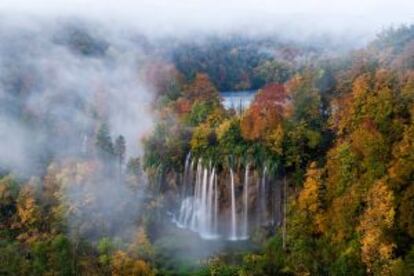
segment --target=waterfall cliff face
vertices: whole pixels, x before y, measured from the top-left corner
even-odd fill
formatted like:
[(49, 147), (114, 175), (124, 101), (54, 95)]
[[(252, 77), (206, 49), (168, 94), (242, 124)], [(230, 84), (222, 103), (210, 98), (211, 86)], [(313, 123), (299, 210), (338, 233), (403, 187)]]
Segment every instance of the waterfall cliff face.
[(267, 187), (266, 183), (267, 167), (265, 166), (262, 173), (261, 177), (259, 190), (258, 194), (259, 198), (258, 197), (259, 209), (259, 223), (263, 225), (264, 224), (266, 224), (267, 220), (267, 211), (268, 213), (267, 206)]
[(249, 184), (249, 164), (248, 162), (245, 168), (245, 172), (243, 190), (243, 222), (241, 236), (243, 239), (247, 239), (249, 235)]
[[(267, 166), (259, 171), (248, 163), (243, 167), (236, 170), (232, 167), (226, 170), (223, 168), (220, 173), (211, 163), (207, 164), (201, 159), (192, 159), (189, 153), (186, 158), (183, 177), (180, 189), (180, 206), (173, 220), (178, 227), (190, 230), (199, 234), (202, 239), (215, 239), (219, 238), (231, 240), (241, 240), (248, 239), (253, 229), (275, 223), (280, 222), (277, 204), (280, 204), (280, 194), (274, 191), (281, 191), (274, 188), (271, 183)], [(256, 188), (251, 189), (251, 181), (257, 181)]]

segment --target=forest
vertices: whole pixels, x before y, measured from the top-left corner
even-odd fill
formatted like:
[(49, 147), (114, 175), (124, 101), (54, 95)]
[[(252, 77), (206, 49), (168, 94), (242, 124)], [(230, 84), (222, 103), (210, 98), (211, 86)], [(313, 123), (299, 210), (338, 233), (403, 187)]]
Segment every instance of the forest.
[[(54, 26), (39, 22), (39, 28), (0, 26), (0, 62), (0, 173), (0, 275), (414, 275), (414, 25), (385, 28), (364, 47), (336, 50), (334, 45), (290, 40), (281, 37), (207, 36), (200, 40), (150, 39), (143, 34), (108, 31), (99, 26), (69, 20)], [(222, 91), (254, 91), (253, 101), (242, 108), (224, 108)]]

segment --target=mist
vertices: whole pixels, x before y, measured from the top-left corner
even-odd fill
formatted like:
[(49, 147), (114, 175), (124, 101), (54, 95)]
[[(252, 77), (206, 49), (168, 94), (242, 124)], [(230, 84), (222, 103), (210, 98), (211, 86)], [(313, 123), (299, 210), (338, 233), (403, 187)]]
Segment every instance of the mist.
[[(365, 46), (382, 29), (410, 23), (414, 21), (414, 4), (409, 1), (332, 1), (328, 4), (323, 0), (311, 1), (299, 0), (278, 2), (269, 0), (223, 1), (182, 0), (178, 1), (121, 0), (117, 1), (77, 0), (70, 1), (58, 0), (27, 1), (23, 0), (0, 1), (0, 173), (16, 175), (24, 187), (33, 175), (45, 181), (50, 177), (59, 182), (58, 197), (67, 208), (65, 215), (71, 238), (83, 237), (94, 242), (105, 236), (131, 241), (137, 229), (145, 198), (151, 195), (151, 211), (165, 210), (160, 202), (165, 199), (159, 187), (156, 195), (149, 193), (150, 176), (143, 174), (130, 179), (126, 176), (126, 162), (121, 162), (119, 172), (116, 163), (99, 160), (96, 143), (99, 130), (104, 124), (109, 127), (111, 143), (122, 134), (126, 142), (126, 161), (130, 158), (142, 158), (144, 151), (144, 138), (149, 137), (160, 120), (156, 106), (162, 92), (157, 87), (157, 78), (170, 77), (175, 69), (182, 75), (177, 60), (186, 61), (186, 49), (199, 47), (190, 58), (208, 56), (205, 51), (224, 41), (224, 49), (232, 53), (234, 44), (226, 43), (236, 37), (259, 42), (252, 51), (259, 52), (257, 60), (263, 56), (281, 60), (284, 53), (274, 41), (285, 43), (299, 53), (290, 62), (295, 70), (304, 64), (327, 54), (348, 52)], [(231, 242), (220, 240), (209, 243), (190, 231), (178, 233), (165, 214), (156, 214), (164, 220), (157, 234), (165, 238), (157, 241), (159, 248), (172, 251), (164, 254), (181, 259), (194, 254), (195, 258), (208, 258), (230, 246)], [(156, 75), (158, 62), (164, 66), (166, 76)], [(171, 249), (171, 236), (178, 247)], [(249, 83), (244, 89), (257, 90)], [(171, 124), (179, 124), (173, 114)], [(203, 68), (195, 68), (196, 73), (203, 72)], [(181, 178), (178, 172), (173, 182)], [(249, 72), (253, 75), (255, 64)]]
[[(129, 186), (115, 173), (95, 160), (96, 133), (103, 123), (108, 125), (113, 142), (118, 135), (124, 136), (126, 141), (126, 159), (142, 155), (142, 138), (151, 131), (155, 117), (151, 110), (154, 95), (152, 85), (145, 80), (145, 69), (151, 58), (150, 54), (144, 53), (138, 41), (133, 38), (132, 33), (117, 33), (107, 25), (95, 24), (77, 19), (46, 20), (33, 17), (9, 17), (1, 19), (0, 36), (2, 42), (0, 48), (0, 171), (14, 174), (23, 181), (33, 176), (53, 175), (61, 184), (59, 196), (63, 203), (70, 207), (66, 216), (72, 236), (77, 230), (84, 237), (93, 239), (106, 235), (125, 235), (132, 237), (143, 192)], [(146, 180), (141, 177), (136, 185), (145, 186)]]
[(134, 28), (153, 37), (165, 36), (184, 37), (191, 38), (194, 32), (222, 34), (235, 33), (256, 35), (277, 34), (296, 39), (305, 39), (312, 36), (324, 34), (332, 36), (341, 41), (358, 40), (367, 41), (383, 28), (393, 25), (397, 26), (411, 22), (413, 18), (413, 4), (406, 0), (390, 1), (386, 0), (374, 1), (330, 1), (328, 6), (324, 0), (312, 1), (297, 0), (291, 1), (252, 0), (236, 1), (205, 1), (201, 0), (161, 1), (150, 1), (146, 0), (134, 1), (127, 0), (117, 1), (105, 1), (105, 5), (95, 0), (86, 0), (59, 1), (43, 0), (29, 2), (22, 0), (13, 1), (8, 0), (0, 2), (0, 10), (3, 14), (32, 15), (40, 17), (51, 17), (76, 16), (104, 22), (108, 24)]
[[(408, 12), (410, 4), (401, 2), (390, 5), (387, 1), (348, 2), (325, 5), (320, 1), (311, 4), (306, 1), (295, 1), (281, 4), (273, 1), (177, 1), (173, 3), (165, 1), (107, 1), (104, 6), (100, 1), (1, 1), (0, 6), (0, 71), (1, 75), (0, 98), (0, 168), (24, 177), (46, 173), (45, 165), (52, 161), (84, 156), (86, 152), (93, 152), (96, 132), (102, 122), (107, 123), (113, 136), (123, 135), (126, 140), (128, 157), (140, 156), (142, 152), (142, 138), (152, 130), (156, 117), (151, 110), (155, 97), (154, 84), (146, 78), (146, 66), (160, 57), (168, 60), (170, 51), (182, 43), (194, 43), (201, 45), (211, 37), (228, 38), (234, 36), (257, 38), (275, 37), (283, 41), (293, 41), (308, 45), (321, 45), (325, 47), (350, 49), (361, 46), (385, 25), (402, 24), (413, 18)], [(96, 183), (103, 180), (102, 169), (89, 181), (85, 181), (91, 184), (81, 188), (86, 195), (93, 194), (98, 198), (96, 203), (107, 215), (108, 221), (119, 216), (110, 213), (125, 197), (135, 201), (137, 194), (132, 197), (129, 190), (119, 188), (109, 183), (117, 181), (111, 176), (103, 182), (108, 183), (99, 187)], [(85, 200), (79, 190), (69, 190), (67, 196), (73, 202)], [(95, 213), (91, 210), (84, 219), (91, 220)], [(116, 195), (113, 200), (106, 200), (109, 194)], [(123, 215), (129, 219), (135, 215)]]
[[(147, 58), (137, 45), (133, 46), (132, 39), (116, 35), (109, 30), (97, 29), (94, 25), (85, 26), (81, 23), (59, 23), (55, 21), (39, 21), (38, 20), (12, 22), (3, 20), (0, 35), (3, 42), (0, 48), (1, 54), (2, 87), (0, 96), (3, 106), (1, 114), (2, 130), (2, 138), (10, 143), (1, 143), (2, 166), (16, 166), (29, 168), (35, 160), (31, 157), (37, 149), (36, 143), (47, 143), (47, 149), (54, 155), (62, 156), (80, 154), (85, 137), (94, 140), (92, 131), (97, 125), (96, 120), (107, 121), (115, 135), (124, 135), (128, 143), (128, 155), (136, 155), (140, 153), (140, 137), (151, 129), (152, 121), (150, 106), (152, 97), (151, 88), (140, 77), (140, 73), (143, 69)], [(28, 122), (17, 122), (15, 117), (23, 115), (31, 117), (31, 129)], [(85, 45), (76, 45), (76, 43), (85, 43)], [(49, 129), (43, 129), (47, 124)]]

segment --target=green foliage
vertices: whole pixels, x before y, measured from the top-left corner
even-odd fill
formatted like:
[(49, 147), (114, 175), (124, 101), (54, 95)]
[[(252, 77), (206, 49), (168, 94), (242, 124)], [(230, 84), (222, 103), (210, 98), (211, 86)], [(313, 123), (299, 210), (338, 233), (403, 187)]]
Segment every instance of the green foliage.
[(414, 245), (412, 245), (410, 250), (405, 257), (405, 264), (406, 270), (407, 272), (412, 271), (410, 272), (414, 271)]
[(287, 84), (287, 89), (289, 94), (292, 99), (293, 105), (293, 109), (292, 120), (295, 122), (299, 122), (304, 121), (311, 127), (321, 127), (321, 96), (316, 84), (320, 76), (317, 71), (309, 69), (304, 72), (300, 74), (295, 75)]
[(216, 131), (218, 140), (219, 148), (219, 152), (226, 156), (241, 157), (246, 154), (246, 151), (248, 147), (241, 134), (240, 121), (236, 118), (230, 119), (225, 121), (218, 127)]
[(11, 275), (28, 274), (31, 269), (29, 261), (26, 259), (22, 253), (26, 253), (21, 248), (18, 242), (14, 241), (0, 240), (0, 274), (5, 275)]
[(352, 151), (349, 143), (341, 143), (332, 153), (332, 164), (328, 163), (328, 166), (332, 166), (332, 169), (336, 168), (335, 175), (332, 175), (333, 179), (331, 180), (335, 183), (332, 187), (332, 191), (335, 196), (339, 196), (343, 194), (346, 190), (356, 179), (358, 171), (358, 164), (356, 156)]
[(263, 84), (266, 83), (282, 83), (286, 82), (290, 78), (292, 71), (291, 67), (285, 62), (281, 62), (276, 60), (266, 60), (254, 69), (255, 76), (258, 82)]
[(249, 254), (245, 256), (241, 271), (241, 275), (279, 275), (283, 275), (288, 274), (285, 262), (287, 261), (285, 259), (286, 255), (282, 246), (282, 239), (280, 234), (268, 240), (264, 246), (264, 252), (261, 254)]
[(202, 44), (190, 43), (180, 44), (178, 48), (174, 51), (174, 55), (173, 60), (178, 70), (183, 73), (185, 77), (189, 80), (193, 79), (198, 72), (204, 72), (209, 76), (214, 84), (220, 91), (238, 90), (245, 89), (256, 88), (262, 84), (254, 79), (254, 68), (264, 59), (264, 55), (258, 50), (256, 42), (252, 43), (247, 40), (240, 38), (231, 38), (224, 41), (214, 38)]
[(239, 273), (240, 267), (233, 265), (231, 265), (227, 264), (219, 259), (213, 259), (209, 261), (209, 262), (206, 269), (203, 270), (196, 274), (199, 275), (215, 275), (220, 276), (218, 275), (229, 276), (235, 276), (239, 275)]
[(359, 251), (359, 246), (358, 242), (354, 241), (350, 242), (348, 248), (344, 249), (336, 259), (335, 261), (330, 264), (329, 269), (330, 272), (335, 275), (340, 275), (344, 276), (349, 275), (365, 275), (365, 266), (361, 263)]
[(35, 243), (32, 249), (33, 261), (33, 271), (36, 275), (40, 275), (44, 274), (47, 270), (47, 260), (48, 262), (47, 253), (47, 246), (46, 242), (40, 241)]
[(4, 226), (0, 228), (0, 239), (8, 237), (12, 237), (15, 236), (10, 226), (13, 224), (13, 217), (16, 212), (16, 203), (18, 196), (20, 188), (18, 184), (11, 175), (8, 175), (0, 178), (0, 220)]
[(211, 154), (217, 142), (216, 134), (210, 126), (206, 124), (201, 124), (194, 130), (193, 135), (191, 141), (191, 151), (198, 155), (198, 156), (211, 157), (212, 154)]
[(145, 153), (143, 159), (143, 166), (146, 170), (150, 168), (155, 169), (161, 168), (168, 169), (177, 169), (182, 168), (184, 159), (189, 149), (190, 133), (186, 127), (174, 125), (174, 122), (170, 122), (161, 122), (156, 126), (152, 136), (144, 140)]
[(111, 256), (114, 249), (113, 246), (113, 244), (110, 238), (106, 237), (103, 237), (98, 243), (97, 247), (99, 254), (99, 263), (105, 267), (109, 266), (111, 261)]
[(50, 263), (51, 263), (50, 267), (60, 275), (73, 275), (74, 272), (73, 269), (74, 256), (72, 254), (72, 245), (69, 239), (65, 235), (60, 234), (54, 238), (51, 242), (51, 249), (52, 253), (50, 255)]
[(189, 124), (193, 126), (196, 126), (202, 123), (206, 120), (208, 116), (214, 109), (214, 105), (208, 102), (196, 101), (193, 105), (191, 111), (191, 112), (188, 117)]
[(19, 186), (17, 182), (13, 177), (12, 175), (8, 175), (0, 178), (0, 206), (6, 206), (12, 204), (16, 199), (18, 195), (19, 191)]

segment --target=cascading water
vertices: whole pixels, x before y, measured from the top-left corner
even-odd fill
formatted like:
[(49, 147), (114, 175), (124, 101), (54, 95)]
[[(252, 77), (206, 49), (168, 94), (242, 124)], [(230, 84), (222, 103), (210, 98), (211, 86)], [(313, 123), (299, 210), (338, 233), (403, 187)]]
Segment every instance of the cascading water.
[(208, 169), (204, 167), (203, 173), (202, 188), (201, 201), (201, 205), (199, 209), (199, 218), (198, 218), (200, 225), (199, 230), (202, 236), (206, 236), (210, 234), (210, 230), (208, 226), (210, 218), (209, 216), (209, 212), (207, 204), (208, 200), (208, 182), (209, 184), (208, 177)]
[(238, 239), (237, 234), (237, 226), (236, 207), (235, 190), (234, 177), (234, 173), (232, 168), (230, 168), (231, 187), (231, 230), (229, 239), (232, 240), (236, 240)]
[(192, 152), (189, 152), (186, 157), (184, 170), (183, 181), (182, 189), (181, 194), (182, 199), (185, 199), (189, 192), (188, 189), (190, 188), (191, 182), (192, 166), (192, 162), (190, 165), (191, 153)]
[[(258, 178), (248, 162), (244, 168), (243, 189), (238, 197), (235, 172), (232, 167), (229, 169), (230, 177), (229, 182), (229, 186), (223, 186), (222, 189), (230, 189), (221, 198), (219, 194), (220, 192), (217, 169), (211, 163), (207, 165), (202, 159), (193, 159), (189, 153), (185, 161), (184, 172), (182, 180), (181, 195), (181, 205), (174, 219), (174, 221), (178, 227), (188, 229), (199, 234), (203, 239), (215, 239), (223, 236), (230, 240), (243, 240), (249, 238), (250, 225), (250, 221), (249, 217), (252, 217), (254, 211), (257, 218), (257, 227), (266, 226), (276, 221), (274, 217), (278, 216), (277, 205), (281, 201), (276, 199), (278, 198), (277, 189), (269, 184), (268, 174), (268, 167), (264, 167)], [(256, 208), (251, 209), (250, 202), (250, 196), (255, 196), (256, 200)], [(250, 190), (251, 182), (257, 178), (257, 190)], [(227, 215), (221, 223), (219, 217)], [(220, 205), (220, 197), (224, 202)], [(239, 212), (238, 205), (241, 207)]]
[(213, 221), (214, 225), (214, 229), (215, 233), (218, 233), (218, 213), (219, 209), (218, 200), (218, 193), (219, 195), (217, 184), (217, 176), (215, 173), (215, 169), (214, 172), (214, 192), (215, 190), (214, 197), (214, 219)]
[(215, 173), (215, 169), (214, 167), (211, 171), (211, 173), (209, 181), (208, 191), (207, 196), (208, 194), (207, 201), (207, 226), (206, 224), (207, 229), (215, 229), (214, 225), (215, 217), (214, 218), (215, 213), (213, 209), (214, 205), (213, 206), (214, 193)]
[[(195, 232), (199, 233), (202, 238), (209, 239), (218, 238), (218, 226), (217, 228), (218, 220), (218, 196), (216, 168), (204, 167), (200, 158), (197, 163), (197, 167), (194, 191), (193, 195), (187, 195), (182, 201), (178, 217), (175, 221), (178, 227), (190, 229)], [(189, 178), (191, 178), (191, 173), (189, 172)], [(190, 179), (190, 180), (190, 186), (192, 179)], [(183, 185), (187, 185), (184, 182)], [(189, 162), (187, 164), (188, 167)]]
[(247, 164), (245, 168), (245, 174), (243, 190), (243, 223), (242, 230), (241, 239), (247, 239), (248, 237), (248, 206), (249, 186), (249, 164)]

